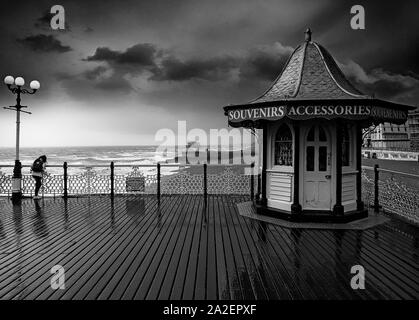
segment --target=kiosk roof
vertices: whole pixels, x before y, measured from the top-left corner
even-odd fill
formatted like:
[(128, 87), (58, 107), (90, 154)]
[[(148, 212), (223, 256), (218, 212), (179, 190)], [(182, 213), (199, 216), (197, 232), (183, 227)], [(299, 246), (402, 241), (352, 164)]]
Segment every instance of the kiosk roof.
[(283, 70), (277, 79), (273, 83), (269, 89), (259, 97), (249, 103), (256, 103), (272, 101), (289, 100), (338, 99), (359, 99), (368, 97), (356, 89), (346, 78), (330, 54), (320, 45), (311, 41), (307, 41), (297, 47), (289, 58)]
[[(365, 121), (366, 125), (370, 122), (385, 121), (401, 123), (407, 120), (407, 111), (413, 107), (376, 99), (361, 92), (352, 85), (342, 72), (329, 52), (316, 42), (311, 41), (311, 31), (307, 28), (306, 35), (306, 41), (297, 47), (289, 58), (280, 74), (270, 87), (259, 97), (247, 103), (225, 106), (224, 110), (229, 117), (229, 124), (236, 127), (250, 124), (249, 121), (268, 120), (280, 120), (283, 116), (299, 120), (304, 120), (314, 117), (329, 118), (342, 118)], [(246, 113), (232, 113), (228, 111), (248, 110)], [(303, 106), (308, 107), (304, 111)]]

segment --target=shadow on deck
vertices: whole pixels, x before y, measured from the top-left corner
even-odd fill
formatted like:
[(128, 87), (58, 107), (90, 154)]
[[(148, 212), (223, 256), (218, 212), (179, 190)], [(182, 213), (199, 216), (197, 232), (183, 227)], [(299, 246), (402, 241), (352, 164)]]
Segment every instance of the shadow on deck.
[[(106, 196), (35, 201), (26, 198), (20, 206), (13, 206), (8, 199), (0, 199), (0, 299), (419, 299), (418, 229), (393, 219), (367, 230), (327, 230), (288, 228), (238, 215), (236, 204), (248, 201), (248, 196), (209, 196), (206, 207), (203, 196), (185, 196), (163, 196), (159, 205), (155, 196), (119, 196), (112, 200)], [(353, 265), (362, 265), (365, 269), (365, 290), (353, 290), (350, 285), (351, 275), (350, 270)], [(58, 264), (65, 268), (65, 290), (51, 290), (51, 268)]]

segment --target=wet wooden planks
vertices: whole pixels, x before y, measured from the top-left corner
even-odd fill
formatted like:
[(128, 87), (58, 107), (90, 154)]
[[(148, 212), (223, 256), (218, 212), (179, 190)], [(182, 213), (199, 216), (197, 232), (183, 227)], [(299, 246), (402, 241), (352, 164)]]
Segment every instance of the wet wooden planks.
[[(159, 202), (155, 196), (132, 195), (114, 197), (94, 196), (85, 198), (49, 199), (37, 202), (26, 198), (20, 206), (13, 206), (7, 199), (1, 199), (0, 226), (0, 299), (268, 299), (419, 299), (419, 262), (417, 229), (395, 221), (364, 231), (289, 229), (246, 218), (238, 214), (236, 204), (248, 200), (246, 196), (209, 196), (206, 200), (199, 195), (163, 196)], [(366, 290), (353, 290), (350, 285), (352, 265), (362, 265), (366, 272)], [(51, 290), (51, 267), (58, 264), (65, 268), (65, 290)]]

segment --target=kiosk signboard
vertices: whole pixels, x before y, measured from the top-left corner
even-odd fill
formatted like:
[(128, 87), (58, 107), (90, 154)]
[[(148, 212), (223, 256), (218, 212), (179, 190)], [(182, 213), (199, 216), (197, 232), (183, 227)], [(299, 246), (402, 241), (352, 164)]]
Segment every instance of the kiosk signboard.
[(406, 121), (407, 117), (407, 111), (388, 108), (378, 106), (364, 105), (313, 105), (305, 105), (287, 106), (283, 105), (271, 106), (258, 106), (247, 108), (228, 110), (228, 116), (229, 122), (253, 121), (258, 120), (278, 120), (287, 117), (296, 120), (303, 120), (311, 118), (326, 118), (330, 119), (337, 118), (341, 118), (353, 120), (359, 120), (371, 118), (382, 119), (388, 121)]

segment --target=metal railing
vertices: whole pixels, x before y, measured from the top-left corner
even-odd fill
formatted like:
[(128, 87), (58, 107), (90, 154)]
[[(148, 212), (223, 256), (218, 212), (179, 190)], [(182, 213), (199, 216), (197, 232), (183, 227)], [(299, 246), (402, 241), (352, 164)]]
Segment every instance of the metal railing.
[[(56, 173), (47, 173), (43, 175), (41, 194), (48, 196), (65, 196), (103, 194), (127, 194), (132, 193), (155, 194), (160, 197), (161, 194), (249, 194), (254, 198), (255, 182), (253, 170), (245, 171), (254, 168), (254, 164), (248, 165), (194, 165), (172, 164), (142, 165), (130, 165), (110, 163), (110, 165), (70, 165), (65, 161), (63, 165), (48, 165), (47, 170), (53, 169)], [(12, 173), (3, 172), (2, 168), (12, 170), (13, 165), (0, 165), (0, 195), (11, 196), (12, 184)], [(22, 192), (24, 196), (32, 196), (35, 188), (35, 182), (29, 171), (30, 165), (23, 165)]]
[[(104, 194), (129, 194), (134, 193), (155, 194), (159, 197), (164, 194), (227, 194), (250, 195), (251, 199), (255, 199), (255, 191), (259, 196), (261, 192), (261, 174), (256, 174), (254, 164), (248, 165), (190, 165), (176, 164), (134, 165), (114, 164), (113, 162), (109, 165), (68, 165), (65, 161), (64, 165), (49, 165), (48, 168), (55, 168), (57, 172), (44, 175), (41, 193), (47, 196), (65, 196)], [(373, 167), (362, 166), (362, 193), (365, 204), (377, 211), (381, 208), (385, 211), (397, 214), (415, 223), (419, 223), (419, 175), (383, 169), (377, 165)], [(0, 165), (0, 195), (11, 196), (12, 184), (12, 173), (13, 165)], [(22, 189), (23, 195), (32, 196), (35, 188), (35, 182), (29, 171), (30, 165), (23, 165)], [(10, 169), (9, 173), (2, 172), (3, 168)], [(175, 172), (169, 170), (175, 168)], [(250, 169), (247, 173), (245, 169)]]
[(419, 152), (419, 148), (413, 147), (398, 147), (392, 148), (392, 147), (368, 146), (364, 146), (363, 145), (362, 150), (369, 151), (377, 150), (379, 151), (383, 151), (402, 152)]
[(362, 166), (363, 201), (376, 212), (381, 209), (398, 215), (416, 224), (419, 224), (419, 175), (379, 168), (379, 164), (372, 167)]

